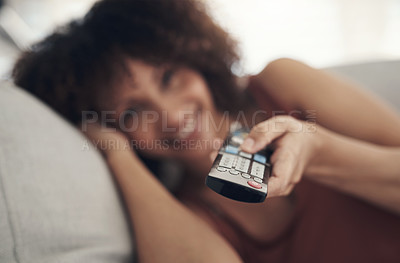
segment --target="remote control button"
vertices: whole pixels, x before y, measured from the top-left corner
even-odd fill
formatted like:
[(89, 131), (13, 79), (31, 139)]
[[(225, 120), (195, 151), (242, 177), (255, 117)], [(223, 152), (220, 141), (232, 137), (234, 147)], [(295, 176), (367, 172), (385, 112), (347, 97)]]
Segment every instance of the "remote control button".
[(226, 172), (227, 170), (227, 168), (219, 166), (216, 168), (216, 169), (221, 172)]
[(256, 182), (261, 183), (263, 182), (261, 178), (255, 177), (252, 179)]
[(240, 173), (234, 169), (230, 169), (229, 172), (229, 173), (233, 175), (237, 175)]
[(239, 155), (247, 158), (251, 159), (252, 156), (253, 155), (245, 152), (240, 152)]
[(252, 164), (251, 175), (258, 177), (262, 179), (263, 179), (264, 175), (265, 166), (256, 162), (253, 162)]
[(236, 167), (237, 163), (237, 156), (235, 156), (233, 162), (232, 167)]
[(225, 151), (225, 152), (233, 154), (238, 154), (239, 150), (238, 147), (235, 147), (231, 145), (227, 145)]
[(242, 173), (241, 176), (246, 179), (250, 179), (252, 177), (250, 175), (246, 173)]
[(241, 172), (247, 173), (249, 169), (250, 164), (250, 160), (242, 157), (238, 157), (237, 159), (237, 163), (235, 165), (235, 169)]
[(223, 154), (221, 159), (218, 165), (221, 166), (228, 168), (232, 168), (233, 165), (235, 160), (236, 160), (236, 157), (232, 155), (227, 154)]
[(257, 189), (261, 189), (262, 188), (261, 184), (254, 181), (247, 181), (248, 185), (249, 185)]
[(254, 158), (254, 160), (259, 162), (262, 163), (266, 163), (266, 159), (267, 160), (265, 156), (258, 154), (254, 154), (253, 160)]

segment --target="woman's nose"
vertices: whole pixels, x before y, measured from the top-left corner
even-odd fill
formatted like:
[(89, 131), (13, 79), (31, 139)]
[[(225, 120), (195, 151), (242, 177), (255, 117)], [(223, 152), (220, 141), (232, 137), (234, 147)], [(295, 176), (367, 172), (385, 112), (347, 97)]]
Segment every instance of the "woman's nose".
[(162, 120), (161, 123), (162, 127), (161, 127), (163, 132), (170, 132), (174, 133), (177, 132), (185, 126), (185, 122), (189, 120), (194, 118), (194, 108), (189, 104), (181, 104), (176, 102), (174, 103), (168, 103), (164, 105), (161, 111)]
[(162, 121), (163, 129), (167, 129), (171, 131), (175, 131), (180, 128), (181, 123), (180, 112), (179, 108), (177, 107), (171, 107), (168, 109), (164, 109), (162, 112)]

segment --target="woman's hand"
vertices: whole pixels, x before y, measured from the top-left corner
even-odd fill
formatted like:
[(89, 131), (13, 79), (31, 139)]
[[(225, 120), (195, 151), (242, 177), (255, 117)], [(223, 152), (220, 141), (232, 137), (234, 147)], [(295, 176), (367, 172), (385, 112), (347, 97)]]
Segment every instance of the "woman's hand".
[(186, 207), (173, 196), (168, 191), (153, 175), (129, 146), (129, 141), (123, 134), (111, 129), (106, 129), (94, 123), (87, 126), (82, 126), (82, 130), (107, 157), (107, 162), (116, 179), (125, 202), (126, 207), (129, 213), (138, 251), (138, 261), (143, 262), (242, 262), (233, 247), (215, 230), (202, 219)]
[(270, 145), (274, 151), (271, 157), (272, 169), (272, 174), (268, 183), (268, 197), (287, 195), (292, 191), (294, 187), (301, 179), (306, 168), (318, 153), (321, 144), (321, 140), (317, 128), (317, 124), (298, 120), (290, 116), (277, 116), (258, 124), (253, 128), (241, 146), (244, 151), (254, 153)]
[(81, 130), (91, 141), (96, 148), (99, 149), (106, 158), (110, 156), (110, 154), (120, 152), (132, 152), (128, 139), (123, 133), (119, 132), (112, 128), (107, 128), (102, 126), (97, 123), (85, 123), (81, 125)]

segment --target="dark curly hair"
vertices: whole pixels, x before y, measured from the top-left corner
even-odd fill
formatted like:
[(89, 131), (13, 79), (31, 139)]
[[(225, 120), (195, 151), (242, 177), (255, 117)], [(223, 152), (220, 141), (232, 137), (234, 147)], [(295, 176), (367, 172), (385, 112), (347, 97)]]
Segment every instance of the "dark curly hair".
[(236, 81), (232, 69), (239, 60), (236, 50), (236, 44), (223, 29), (214, 23), (207, 13), (204, 4), (193, 0), (104, 0), (95, 4), (83, 19), (75, 21), (60, 29), (24, 53), (14, 67), (13, 74), (15, 84), (25, 89), (41, 99), (73, 123), (80, 123), (82, 110), (98, 110), (94, 94), (109, 88), (124, 75), (124, 58), (129, 57), (139, 59), (155, 65), (167, 63), (187, 66), (201, 73), (208, 84), (217, 106), (221, 110), (234, 110), (242, 99), (236, 87)]

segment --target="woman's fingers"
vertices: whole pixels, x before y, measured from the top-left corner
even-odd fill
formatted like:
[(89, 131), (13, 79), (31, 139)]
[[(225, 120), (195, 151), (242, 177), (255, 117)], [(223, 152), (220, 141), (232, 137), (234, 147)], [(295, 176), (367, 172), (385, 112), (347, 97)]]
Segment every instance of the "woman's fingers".
[(286, 136), (273, 143), (277, 146), (277, 148), (271, 157), (272, 170), (272, 174), (268, 182), (268, 197), (277, 196), (282, 196), (290, 194), (296, 184), (301, 180), (302, 174), (304, 170), (305, 165), (305, 161), (302, 157), (302, 145), (297, 138), (290, 136)]
[(296, 172), (297, 162), (295, 155), (290, 152), (286, 151), (279, 151), (274, 153), (274, 158), (272, 161), (272, 174), (268, 182), (268, 196), (272, 197), (275, 196), (280, 196), (289, 194), (293, 187), (295, 183), (293, 176)]
[(214, 162), (214, 161), (218, 154), (218, 152), (221, 147), (223, 143), (223, 140), (219, 138), (217, 138), (213, 140), (212, 147), (213, 148), (212, 153), (211, 151), (209, 158), (210, 156), (210, 161), (213, 162)]
[(111, 129), (104, 127), (97, 123), (82, 123), (81, 126), (81, 131), (92, 139), (101, 139), (105, 137), (104, 133), (105, 134), (111, 134), (113, 131)]
[[(268, 197), (280, 196), (284, 196), (289, 195), (292, 191), (294, 187), (298, 182), (301, 177), (301, 172), (295, 170), (295, 168), (289, 166), (285, 166), (283, 163), (276, 166), (285, 168), (283, 169), (273, 167), (272, 175), (268, 181)], [(299, 174), (300, 176), (291, 177), (295, 174)]]
[(88, 138), (97, 149), (102, 151), (105, 154), (114, 151), (119, 151), (132, 150), (128, 139), (125, 135), (113, 128), (108, 128), (101, 125), (97, 123), (82, 123), (81, 126), (81, 130)]
[(246, 138), (240, 148), (247, 152), (254, 153), (264, 148), (273, 141), (288, 132), (296, 131), (301, 130), (301, 123), (292, 117), (288, 116), (277, 116), (258, 124), (254, 127)]
[(210, 154), (210, 160), (212, 164), (216, 158), (218, 154), (218, 151), (212, 151)]
[(296, 119), (290, 116), (277, 116), (256, 125), (251, 131), (241, 146), (242, 150), (247, 152), (254, 153), (261, 150), (269, 145), (274, 148), (274, 152), (270, 159), (272, 166), (272, 174), (268, 183), (268, 197), (278, 196), (282, 196), (290, 194), (296, 184), (300, 181), (305, 168), (311, 157), (315, 148), (315, 143), (310, 143), (310, 139), (313, 139), (307, 131), (307, 123)]

